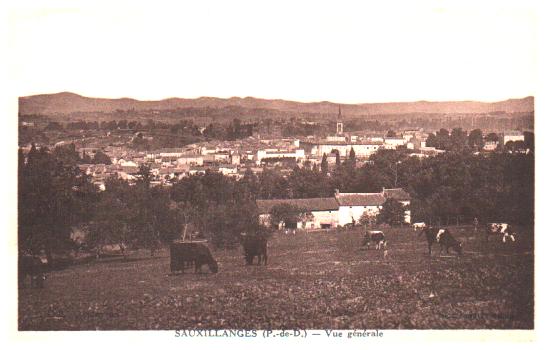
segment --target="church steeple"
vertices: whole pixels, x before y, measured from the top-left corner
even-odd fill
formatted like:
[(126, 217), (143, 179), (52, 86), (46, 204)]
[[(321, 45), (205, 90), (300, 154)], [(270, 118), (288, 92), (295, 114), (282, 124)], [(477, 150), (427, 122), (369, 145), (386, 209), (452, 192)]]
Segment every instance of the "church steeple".
[(337, 135), (341, 135), (343, 132), (343, 126), (341, 110), (341, 106), (339, 104), (338, 106), (338, 113), (336, 125)]

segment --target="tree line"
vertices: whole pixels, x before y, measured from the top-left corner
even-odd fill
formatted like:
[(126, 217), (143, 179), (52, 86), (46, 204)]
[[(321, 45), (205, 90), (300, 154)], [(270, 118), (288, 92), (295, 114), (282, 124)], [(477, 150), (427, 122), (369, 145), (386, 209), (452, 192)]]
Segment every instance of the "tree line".
[[(534, 219), (534, 154), (501, 152), (475, 155), (472, 151), (448, 152), (434, 157), (422, 159), (411, 157), (409, 150), (381, 150), (375, 154), (360, 168), (352, 157), (327, 167), (309, 166), (296, 167), (287, 175), (279, 169), (268, 168), (257, 174), (248, 169), (239, 181), (215, 172), (181, 178), (171, 188), (150, 187), (150, 168), (145, 165), (141, 166), (134, 185), (115, 177), (108, 179), (102, 192), (92, 183), (90, 177), (80, 172), (75, 161), (62, 151), (34, 148), (26, 155), (19, 153), (19, 189), (18, 193), (19, 213), (19, 248), (34, 251), (43, 249), (50, 255), (71, 246), (70, 234), (72, 227), (84, 225), (88, 232), (87, 243), (94, 247), (123, 242), (134, 247), (148, 248), (153, 253), (158, 247), (186, 234), (197, 234), (208, 238), (218, 247), (235, 244), (241, 231), (256, 232), (263, 230), (258, 221), (256, 199), (333, 197), (336, 188), (342, 192), (381, 192), (383, 188), (402, 187), (411, 195), (411, 212), (413, 220), (445, 225), (457, 222), (471, 222), (475, 216), (482, 222), (493, 221), (532, 224)], [(380, 220), (392, 224), (402, 221), (397, 203), (388, 203)]]
[[(500, 142), (500, 136), (496, 133), (493, 132), (483, 135), (482, 130), (478, 129), (471, 130), (469, 133), (461, 128), (453, 128), (450, 133), (447, 129), (442, 128), (434, 133), (430, 133), (426, 141), (426, 146), (448, 151), (462, 151), (466, 150), (481, 151), (485, 145), (485, 142), (494, 142), (498, 143), (498, 147), (501, 151), (505, 146)], [(505, 144), (506, 150), (514, 151), (534, 148), (534, 134), (531, 132), (524, 132), (524, 141), (510, 141)]]

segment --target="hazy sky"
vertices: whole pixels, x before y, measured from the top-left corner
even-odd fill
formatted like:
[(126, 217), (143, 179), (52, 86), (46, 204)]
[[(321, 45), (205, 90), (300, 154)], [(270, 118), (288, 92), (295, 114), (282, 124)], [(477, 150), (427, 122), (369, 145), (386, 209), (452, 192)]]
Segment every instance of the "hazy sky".
[(97, 97), (131, 97), (141, 99), (160, 99), (169, 97), (230, 96), (249, 96), (307, 101), (364, 102), (430, 100), (476, 100), (491, 101), (536, 94), (537, 19), (531, 1), (478, 1), (437, 1), (388, 1), (360, 2), (332, 1), (195, 1), (173, 2), (149, 1), (153, 6), (133, 2), (89, 2), (71, 1), (47, 1), (47, 8), (39, 1), (12, 1), (8, 13), (9, 74), (18, 96), (66, 91)]

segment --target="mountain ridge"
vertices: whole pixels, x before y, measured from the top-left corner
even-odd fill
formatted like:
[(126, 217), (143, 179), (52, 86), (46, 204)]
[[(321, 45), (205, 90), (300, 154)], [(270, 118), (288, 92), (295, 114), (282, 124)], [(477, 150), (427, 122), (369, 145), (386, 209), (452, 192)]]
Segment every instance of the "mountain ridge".
[(351, 104), (326, 101), (312, 102), (300, 102), (281, 99), (265, 99), (248, 96), (240, 97), (221, 98), (204, 96), (196, 98), (190, 98), (172, 97), (160, 100), (139, 100), (127, 97), (113, 99), (88, 97), (65, 91), (66, 92), (19, 97), (19, 114), (41, 114), (45, 115), (66, 114), (81, 112), (112, 112), (116, 110), (161, 110), (191, 108), (222, 108), (234, 106), (250, 109), (271, 109), (286, 112), (333, 114), (338, 113), (338, 106), (341, 106), (343, 116), (375, 115), (382, 114), (435, 113), (486, 113), (498, 111), (502, 111), (510, 113), (534, 111), (534, 97), (515, 98), (494, 102), (464, 101), (429, 101), (366, 103)]

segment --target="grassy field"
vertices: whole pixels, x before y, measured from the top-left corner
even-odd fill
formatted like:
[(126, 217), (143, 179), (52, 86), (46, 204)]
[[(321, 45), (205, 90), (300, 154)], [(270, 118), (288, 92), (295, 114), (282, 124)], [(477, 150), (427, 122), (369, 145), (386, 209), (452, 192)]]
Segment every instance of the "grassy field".
[(210, 274), (204, 266), (202, 275), (190, 272), (183, 275), (169, 276), (169, 253), (165, 248), (158, 257), (150, 258), (147, 252), (136, 252), (128, 260), (96, 261), (49, 273), (44, 290), (26, 288), (19, 290), (19, 330), (96, 330), (157, 329), (292, 329), (296, 328), (317, 329), (530, 329), (534, 327), (534, 277), (533, 231), (521, 229), (516, 244), (503, 245), (498, 238), (487, 245), (468, 227), (452, 227), (451, 232), (463, 242), (464, 252), (460, 259), (453, 254), (439, 256), (437, 247), (428, 258), (426, 241), (409, 228), (383, 229), (389, 240), (387, 257), (382, 251), (361, 249), (361, 229), (291, 235), (275, 235), (269, 242), (269, 266), (245, 266), (240, 249), (212, 251), (219, 264), (219, 274)]

